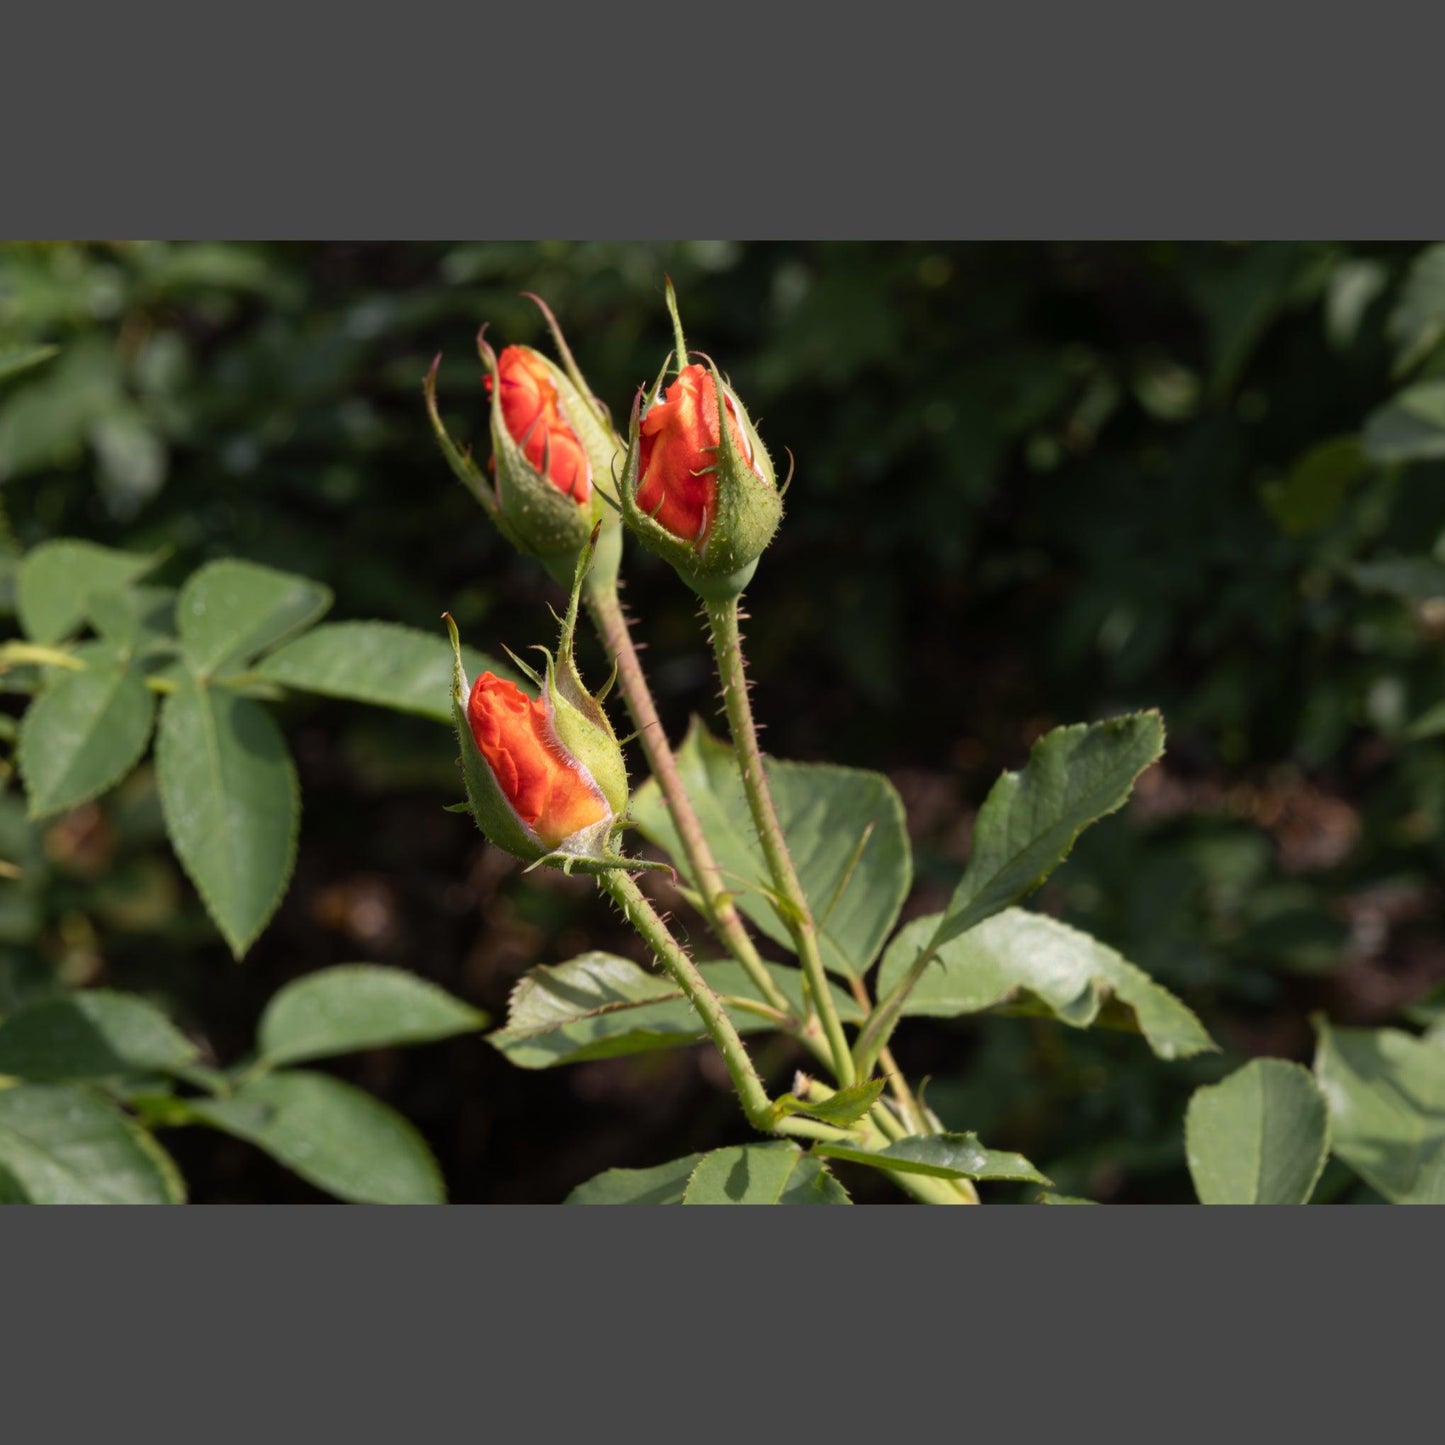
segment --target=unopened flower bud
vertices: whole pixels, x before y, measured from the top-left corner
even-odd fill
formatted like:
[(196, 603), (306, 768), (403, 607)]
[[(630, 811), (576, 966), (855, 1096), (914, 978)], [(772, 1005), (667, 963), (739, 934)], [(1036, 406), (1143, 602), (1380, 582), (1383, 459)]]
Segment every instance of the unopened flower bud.
[(484, 831), (507, 850), (534, 859), (563, 848), (597, 853), (618, 805), (625, 806), (626, 793), (610, 799), (595, 776), (560, 740), (554, 703), (547, 693), (533, 699), (515, 684), (484, 671), (476, 680), (467, 699), (466, 714), (471, 736), (492, 778), (496, 798), (509, 814), (498, 828), (493, 807), (492, 828), (483, 820)]
[[(771, 460), (740, 400), (712, 366), (687, 362), (679, 328), (676, 379), (663, 391), (663, 376), (634, 405), (619, 495), (627, 524), (649, 549), (666, 558), (698, 593), (707, 598), (733, 597), (745, 587), (782, 517), (782, 502)], [(668, 299), (676, 320), (675, 303), (669, 286)]]
[(623, 861), (610, 846), (627, 810), (629, 794), (625, 760), (601, 700), (586, 689), (575, 666), (573, 643), (581, 585), (596, 544), (595, 530), (578, 558), (570, 603), (555, 658), (543, 647), (547, 667), (542, 675), (514, 658), (539, 690), (535, 698), (516, 684), (486, 671), (467, 687), (455, 625), (447, 619), (456, 655), (453, 686), (453, 709), (470, 809), (479, 827), (494, 843), (516, 856), (535, 862), (545, 859), (616, 866)]
[(597, 565), (614, 573), (621, 550), (615, 510), (605, 504), (600, 489), (611, 489), (614, 463), (620, 459), (621, 445), (602, 407), (586, 387), (549, 310), (539, 301), (567, 364), (562, 368), (531, 347), (511, 344), (497, 356), (481, 335), (477, 346), (488, 371), (483, 380), (490, 398), (491, 482), (482, 476), (470, 456), (459, 451), (442, 426), (435, 404), (435, 362), (424, 392), (435, 433), (452, 467), (516, 548), (540, 558), (555, 578), (565, 582), (598, 522), (604, 524)]

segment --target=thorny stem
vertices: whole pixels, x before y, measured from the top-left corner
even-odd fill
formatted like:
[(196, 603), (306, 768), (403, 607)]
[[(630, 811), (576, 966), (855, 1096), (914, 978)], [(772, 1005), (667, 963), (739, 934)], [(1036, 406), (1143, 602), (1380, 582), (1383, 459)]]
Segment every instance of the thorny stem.
[(854, 1133), (795, 1116), (775, 1119), (771, 1100), (724, 1005), (629, 875), (619, 870), (598, 875), (598, 883), (621, 907), (625, 915), (697, 1011), (709, 1035), (721, 1053), (749, 1123), (763, 1132), (791, 1134), (798, 1137), (836, 1141), (857, 1138)]
[(590, 583), (586, 594), (589, 608), (609, 656), (618, 669), (618, 681), (638, 733), (639, 742), (662, 791), (705, 906), (704, 911), (713, 929), (741, 964), (767, 1003), (791, 1020), (794, 1011), (759, 954), (723, 882), (722, 875), (678, 771), (676, 760), (663, 728), (627, 622), (615, 581)]
[(814, 1003), (824, 1026), (836, 1079), (845, 1087), (856, 1080), (854, 1064), (831, 993), (819, 950), (817, 931), (782, 831), (766, 779), (748, 694), (740, 631), (738, 602), (735, 598), (705, 601), (729, 726), (738, 757), (743, 786), (774, 884), (785, 905), (781, 914), (792, 935)]

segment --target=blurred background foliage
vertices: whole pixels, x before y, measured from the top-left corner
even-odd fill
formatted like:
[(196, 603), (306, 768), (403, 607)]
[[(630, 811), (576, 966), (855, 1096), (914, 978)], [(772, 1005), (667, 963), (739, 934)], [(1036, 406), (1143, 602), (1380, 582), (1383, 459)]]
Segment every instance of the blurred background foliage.
[[(1165, 1066), (1133, 1039), (1020, 1018), (906, 1024), (897, 1052), (946, 1123), (1030, 1156), (1063, 1191), (1108, 1200), (1191, 1200), (1181, 1123), (1190, 1088), (1256, 1053), (1309, 1060), (1315, 1010), (1343, 1024), (1397, 1022), (1445, 979), (1440, 870), (1445, 841), (1445, 664), (1445, 247), (1329, 244), (599, 243), (253, 244), (11, 243), (0, 247), (0, 496), (6, 512), (0, 604), (10, 611), (15, 551), (61, 535), (168, 554), (164, 582), (215, 556), (238, 556), (321, 579), (337, 592), (333, 618), (383, 617), (433, 630), (447, 608), (477, 646), (522, 648), (548, 632), (556, 589), (496, 537), (438, 455), (421, 406), (421, 379), (439, 350), (441, 409), (454, 434), (488, 447), (475, 337), (548, 345), (527, 289), (551, 303), (594, 387), (621, 418), (668, 346), (661, 278), (675, 279), (690, 339), (728, 371), (774, 454), (798, 460), (784, 527), (749, 592), (751, 662), (769, 751), (886, 770), (909, 804), (920, 880), (908, 914), (939, 907), (967, 852), (970, 821), (991, 780), (1049, 726), (1147, 705), (1164, 709), (1170, 746), (1123, 817), (1091, 832), (1036, 904), (1091, 930), (1183, 996), (1226, 1049), (1223, 1058)], [(12, 776), (0, 807), (0, 1012), (51, 977), (150, 993), (217, 1056), (235, 1056), (279, 984), (323, 964), (362, 958), (412, 968), (498, 1016), (524, 968), (597, 946), (640, 955), (584, 881), (517, 871), (442, 807), (457, 795), (453, 742), (435, 723), (301, 698), (281, 713), (301, 772), (305, 810), (297, 878), (276, 920), (241, 966), (231, 962), (166, 848), (151, 775), (45, 826), (31, 827)], [(605, 1166), (647, 1165), (744, 1136), (723, 1075), (702, 1049), (525, 1074), (473, 1037), (406, 1051), (377, 1051), (340, 1067), (423, 1129), (459, 1201), (552, 1201)], [(630, 551), (628, 590), (665, 720), (678, 738), (693, 711), (717, 723), (715, 689), (690, 598), (661, 564)], [(174, 1149), (200, 1201), (321, 1198), (244, 1145), (188, 1133)], [(6, 358), (54, 345), (51, 360), (6, 380)], [(1370, 1197), (1342, 1171), (1327, 1174), (1318, 1196)], [(780, 1052), (764, 1061), (782, 1078), (796, 1061)]]

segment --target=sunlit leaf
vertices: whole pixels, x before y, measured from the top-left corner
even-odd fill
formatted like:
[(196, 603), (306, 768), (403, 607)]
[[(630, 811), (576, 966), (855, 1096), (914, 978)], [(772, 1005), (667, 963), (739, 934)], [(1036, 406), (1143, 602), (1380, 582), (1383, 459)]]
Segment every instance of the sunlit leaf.
[(795, 1114), (805, 1114), (820, 1121), (846, 1128), (861, 1119), (878, 1100), (887, 1084), (882, 1078), (869, 1081), (860, 1082), (837, 1091), (825, 1099), (810, 1102), (791, 1093), (782, 1095), (774, 1101), (774, 1116), (781, 1119)]
[(722, 1148), (702, 1157), (687, 1183), (682, 1202), (686, 1205), (740, 1204), (747, 1205), (830, 1205), (851, 1203), (845, 1191), (815, 1155), (805, 1153), (787, 1141)]
[[(513, 990), (506, 1026), (488, 1035), (488, 1041), (520, 1067), (537, 1068), (688, 1045), (706, 1037), (706, 1031), (691, 1004), (665, 975), (650, 973), (629, 960), (592, 951), (560, 965), (540, 965), (529, 971)], [(729, 960), (700, 964), (704, 978), (718, 994), (761, 1002), (758, 992), (740, 964)], [(802, 1009), (803, 980), (799, 969), (773, 965), (772, 974), (795, 1010)], [(735, 1007), (731, 1013), (740, 1034), (776, 1027), (767, 1017)], [(832, 997), (842, 1019), (856, 1021), (860, 1012), (857, 1002), (835, 986)]]
[(681, 1204), (689, 1179), (703, 1155), (691, 1154), (665, 1164), (643, 1169), (610, 1169), (576, 1187), (564, 1201), (565, 1205)]
[(991, 790), (980, 811), (974, 829), (972, 850), (966, 871), (940, 921), (934, 943), (941, 944), (968, 931), (1038, 887), (1067, 856), (1081, 830), (1124, 804), (1138, 775), (1162, 754), (1164, 727), (1158, 712), (1143, 712), (1095, 723), (1053, 729), (1035, 744), (1022, 771), (1004, 773)]
[(1197, 1089), (1189, 1102), (1185, 1123), (1188, 1163), (1198, 1196), (1204, 1204), (1302, 1204), (1308, 1201), (1329, 1154), (1328, 1118), (1325, 1100), (1310, 1073), (1300, 1065), (1278, 1059), (1256, 1059), (1219, 1083)]
[[(323, 624), (277, 649), (257, 668), (258, 675), (300, 690), (410, 712), (444, 721), (451, 721), (453, 655), (446, 637), (387, 622), (362, 621)], [(463, 664), (470, 681), (488, 669), (502, 678), (514, 678), (514, 669), (470, 648), (462, 648)]]
[(1321, 1019), (1316, 1022), (1319, 1036), (1314, 1071), (1329, 1107), (1332, 1152), (1387, 1198), (1398, 1203), (1445, 1203), (1445, 1048), (1394, 1029), (1335, 1029)]
[(273, 996), (261, 1018), (258, 1034), (259, 1053), (269, 1064), (292, 1063), (378, 1047), (422, 1043), (480, 1030), (487, 1024), (487, 1015), (466, 1005), (432, 983), (402, 970), (371, 964), (349, 964), (322, 969), (287, 984)]
[(848, 1161), (887, 1171), (951, 1179), (1021, 1181), (1047, 1184), (1051, 1182), (1019, 1154), (987, 1149), (981, 1145), (975, 1133), (944, 1133), (905, 1137), (878, 1151), (869, 1151), (840, 1144), (829, 1143), (816, 1145), (813, 1152), (824, 1157)]
[(191, 667), (204, 676), (251, 658), (311, 624), (332, 605), (331, 590), (309, 579), (237, 559), (222, 559), (203, 566), (182, 587), (176, 603), (176, 618), (182, 649)]
[[(904, 1004), (903, 1014), (949, 1018), (994, 1009), (1045, 1014), (1077, 1028), (1096, 1026), (1123, 1028), (1142, 1033), (1155, 1055), (1181, 1059), (1216, 1047), (1193, 1012), (1136, 966), (1098, 940), (1051, 917), (1021, 909), (1008, 909), (939, 948)], [(936, 930), (939, 914), (910, 921), (890, 945), (879, 972), (879, 992), (885, 994), (905, 976)]]

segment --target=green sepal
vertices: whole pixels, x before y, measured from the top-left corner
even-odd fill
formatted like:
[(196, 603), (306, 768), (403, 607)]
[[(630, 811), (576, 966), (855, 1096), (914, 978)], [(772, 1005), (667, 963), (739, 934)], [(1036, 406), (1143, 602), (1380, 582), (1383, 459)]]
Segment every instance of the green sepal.
[(830, 1094), (826, 1099), (808, 1101), (810, 1081), (801, 1072), (795, 1081), (794, 1092), (782, 1095), (772, 1103), (772, 1116), (775, 1124), (791, 1115), (802, 1114), (845, 1129), (859, 1122), (879, 1099), (885, 1087), (883, 1078), (859, 1082)]
[(436, 378), (441, 359), (439, 352), (432, 363), (423, 385), (424, 398), (433, 432), (452, 471), (480, 504), (507, 540), (520, 550), (526, 550), (521, 540), (508, 525), (501, 512), (499, 498), (472, 458), (469, 450), (463, 451), (453, 441), (441, 420), (436, 402)]
[(603, 852), (599, 857), (554, 850), (529, 865), (525, 872), (542, 865), (556, 866), (567, 875), (575, 873), (597, 876), (613, 871), (634, 873), (646, 871), (666, 871), (677, 881), (676, 869), (669, 863), (626, 856), (616, 852)]
[[(709, 535), (710, 569), (715, 577), (753, 565), (771, 541), (782, 518), (782, 503), (771, 458), (740, 399), (725, 382), (711, 358), (706, 358), (719, 399), (718, 513)], [(734, 417), (752, 451), (752, 464), (735, 447), (731, 430), (726, 424), (726, 401), (732, 401)]]

